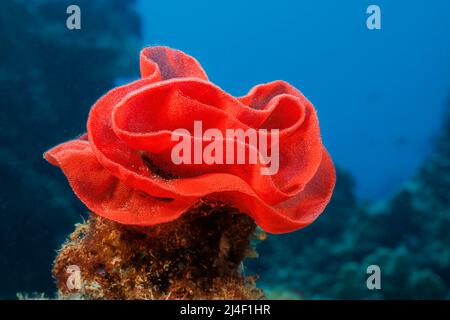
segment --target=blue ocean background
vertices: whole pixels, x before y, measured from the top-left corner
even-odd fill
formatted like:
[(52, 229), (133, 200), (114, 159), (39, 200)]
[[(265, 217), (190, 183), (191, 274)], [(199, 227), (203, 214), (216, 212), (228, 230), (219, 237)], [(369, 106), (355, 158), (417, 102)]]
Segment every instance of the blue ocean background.
[[(184, 51), (200, 61), (211, 81), (236, 96), (244, 95), (255, 85), (279, 79), (288, 81), (304, 93), (317, 109), (323, 141), (336, 164), (337, 181), (332, 200), (323, 214), (311, 225), (294, 233), (268, 236), (265, 241), (255, 243), (260, 258), (245, 261), (244, 273), (259, 276), (258, 284), (271, 299), (450, 299), (450, 95), (450, 0), (345, 0), (211, 1), (95, 0), (1, 0), (0, 5), (0, 249), (0, 299), (15, 299), (36, 293), (54, 298), (56, 289), (51, 269), (57, 250), (79, 222), (89, 218), (88, 210), (73, 193), (64, 175), (41, 157), (46, 150), (85, 132), (88, 112), (95, 101), (114, 86), (139, 78), (138, 54), (141, 48), (152, 45), (165, 45)], [(366, 286), (366, 267), (373, 264), (380, 265), (383, 276), (383, 290), (370, 291)], [(67, 30), (67, 7), (73, 3), (82, 9), (81, 30)], [(381, 30), (369, 30), (366, 25), (368, 5), (381, 7)]]
[[(186, 51), (200, 61), (213, 82), (235, 95), (243, 95), (254, 85), (278, 79), (286, 80), (301, 90), (317, 107), (324, 142), (336, 163), (351, 171), (357, 181), (356, 192), (361, 198), (378, 199), (390, 195), (412, 176), (431, 149), (431, 140), (441, 122), (444, 104), (449, 94), (450, 82), (450, 2), (444, 0), (426, 1), (422, 0), (404, 1), (319, 0), (315, 1), (242, 1), (234, 0), (223, 2), (199, 1), (153, 1), (139, 0), (138, 7), (142, 20), (142, 45), (166, 45)], [(366, 26), (366, 10), (371, 3), (381, 7), (382, 30), (369, 30)]]

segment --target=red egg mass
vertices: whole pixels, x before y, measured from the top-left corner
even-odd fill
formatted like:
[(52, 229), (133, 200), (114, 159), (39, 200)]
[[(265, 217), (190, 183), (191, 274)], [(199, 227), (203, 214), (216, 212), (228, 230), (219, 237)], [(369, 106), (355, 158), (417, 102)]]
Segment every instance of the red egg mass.
[[(77, 139), (63, 143), (46, 152), (44, 156), (50, 163), (61, 168), (77, 196), (90, 210), (103, 217), (124, 224), (148, 226), (175, 220), (201, 199), (224, 202), (251, 216), (261, 228), (272, 233), (287, 233), (306, 226), (313, 222), (324, 209), (330, 200), (335, 183), (335, 167), (321, 140), (317, 114), (312, 104), (294, 87), (281, 80), (255, 86), (244, 97), (234, 97), (209, 81), (200, 64), (193, 58), (180, 51), (165, 47), (150, 47), (143, 49), (140, 56), (141, 70), (141, 79), (109, 91), (95, 103), (90, 112), (87, 125), (87, 134)], [(215, 129), (226, 137), (225, 130), (265, 130), (270, 133), (273, 129), (280, 130), (277, 145), (279, 156), (279, 167), (275, 175), (261, 174), (264, 163), (259, 162), (243, 164), (236, 161), (228, 163), (214, 163), (196, 162), (174, 163), (171, 158), (172, 150), (177, 142), (171, 139), (172, 133), (182, 127), (192, 134), (195, 121), (201, 121), (204, 130)], [(246, 151), (251, 148), (245, 144)]]

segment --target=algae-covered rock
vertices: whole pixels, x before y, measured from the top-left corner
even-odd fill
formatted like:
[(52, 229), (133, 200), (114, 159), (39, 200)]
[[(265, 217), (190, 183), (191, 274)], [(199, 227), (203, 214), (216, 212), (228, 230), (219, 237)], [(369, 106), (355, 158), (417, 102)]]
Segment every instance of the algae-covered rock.
[[(247, 277), (242, 274), (243, 259), (255, 252), (249, 244), (256, 226), (252, 219), (227, 206), (209, 202), (200, 204), (175, 221), (150, 227), (141, 227), (125, 226), (92, 214), (87, 223), (79, 224), (58, 253), (53, 270), (57, 283), (59, 298), (106, 299), (258, 299), (263, 298), (263, 292), (255, 288), (255, 279), (251, 276)], [(69, 268), (75, 268), (79, 273), (79, 286), (68, 285), (68, 281), (72, 274)]]

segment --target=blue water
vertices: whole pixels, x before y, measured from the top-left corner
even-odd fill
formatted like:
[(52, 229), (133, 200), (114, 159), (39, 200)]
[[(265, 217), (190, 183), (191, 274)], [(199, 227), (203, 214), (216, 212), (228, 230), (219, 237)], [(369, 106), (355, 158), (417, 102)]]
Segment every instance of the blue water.
[[(138, 8), (142, 16), (143, 45), (166, 45), (183, 50), (197, 58), (203, 65), (211, 80), (234, 95), (243, 95), (254, 85), (276, 79), (287, 80), (301, 90), (315, 105), (318, 110), (324, 142), (338, 165), (351, 171), (356, 178), (358, 195), (363, 198), (376, 199), (392, 194), (412, 175), (432, 148), (432, 138), (439, 126), (444, 104), (450, 92), (450, 1), (442, 0), (429, 1), (371, 0), (259, 1), (255, 2), (231, 0), (217, 3), (212, 1), (153, 1), (139, 0)], [(366, 8), (371, 4), (380, 5), (382, 15), (382, 29), (370, 31), (366, 26)]]

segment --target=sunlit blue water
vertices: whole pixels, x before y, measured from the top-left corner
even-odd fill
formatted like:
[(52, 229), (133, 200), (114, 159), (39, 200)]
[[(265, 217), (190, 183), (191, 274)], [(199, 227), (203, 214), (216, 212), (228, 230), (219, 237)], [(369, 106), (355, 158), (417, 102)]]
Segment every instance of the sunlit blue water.
[[(243, 95), (252, 85), (277, 79), (287, 80), (299, 88), (315, 105), (318, 110), (324, 140), (337, 164), (351, 171), (357, 179), (357, 192), (361, 197), (377, 199), (392, 193), (413, 174), (432, 147), (432, 137), (439, 125), (443, 106), (450, 90), (450, 1), (354, 0), (345, 1), (327, 0), (303, 1), (263, 1), (253, 2), (232, 0), (218, 3), (211, 1), (152, 1), (140, 0), (138, 7), (143, 19), (143, 45), (163, 44), (183, 50), (200, 60), (212, 81), (235, 95)], [(382, 30), (369, 31), (366, 26), (366, 9), (370, 3), (380, 5), (382, 12)]]

